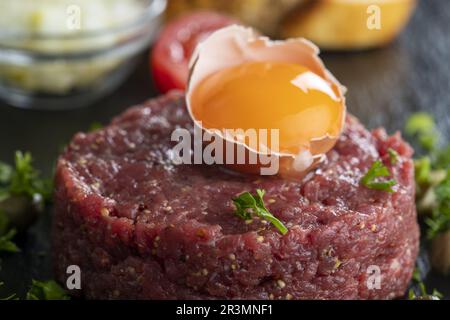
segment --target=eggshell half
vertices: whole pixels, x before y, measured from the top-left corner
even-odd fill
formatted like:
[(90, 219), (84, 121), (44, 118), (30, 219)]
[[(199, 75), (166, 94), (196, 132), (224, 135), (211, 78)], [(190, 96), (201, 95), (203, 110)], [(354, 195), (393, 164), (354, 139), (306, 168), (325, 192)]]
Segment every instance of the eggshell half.
[[(343, 129), (346, 111), (345, 99), (344, 95), (345, 89), (325, 67), (318, 55), (320, 50), (311, 42), (302, 38), (279, 41), (273, 41), (266, 37), (262, 37), (251, 28), (234, 25), (219, 30), (212, 34), (203, 42), (197, 46), (190, 63), (190, 74), (186, 96), (187, 104), (190, 115), (196, 125), (211, 134), (216, 138), (231, 142), (221, 134), (213, 133), (206, 128), (202, 128), (199, 120), (195, 118), (192, 112), (192, 94), (194, 90), (205, 78), (222, 70), (249, 62), (282, 62), (298, 64), (304, 66), (328, 82), (335, 95), (342, 101), (341, 124), (339, 131), (332, 135), (328, 134), (322, 137), (318, 137), (310, 141), (310, 146), (297, 154), (280, 153), (272, 154), (277, 156), (279, 160), (279, 174), (286, 177), (301, 177), (309, 170), (325, 159), (325, 155), (334, 145)], [(232, 168), (239, 171), (255, 173), (260, 172), (261, 164), (252, 165), (233, 165)], [(245, 145), (246, 151), (250, 153), (258, 153), (258, 151)], [(232, 143), (242, 144), (236, 140)]]

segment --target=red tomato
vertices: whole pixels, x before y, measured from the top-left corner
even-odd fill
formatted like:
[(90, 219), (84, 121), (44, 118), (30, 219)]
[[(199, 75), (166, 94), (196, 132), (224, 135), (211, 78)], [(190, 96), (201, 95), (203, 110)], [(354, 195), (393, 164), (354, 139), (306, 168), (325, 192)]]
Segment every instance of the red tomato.
[(168, 24), (161, 33), (153, 49), (150, 59), (153, 77), (157, 88), (163, 93), (175, 89), (186, 90), (189, 72), (189, 61), (198, 43), (207, 38), (210, 34), (219, 29), (232, 24), (239, 23), (234, 19), (218, 13), (206, 11), (202, 11), (186, 15)]

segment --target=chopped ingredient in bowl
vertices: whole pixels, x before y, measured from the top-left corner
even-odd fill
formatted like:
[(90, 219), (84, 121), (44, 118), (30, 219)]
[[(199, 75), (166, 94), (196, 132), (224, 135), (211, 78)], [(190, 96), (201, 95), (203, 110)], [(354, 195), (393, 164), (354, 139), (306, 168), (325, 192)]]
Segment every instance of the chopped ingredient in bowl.
[[(126, 59), (130, 57), (130, 53), (124, 52), (119, 55), (106, 55), (114, 47), (126, 42), (133, 37), (132, 31), (125, 28), (136, 23), (146, 9), (146, 1), (132, 0), (43, 0), (39, 1), (29, 0), (2, 0), (0, 4), (0, 45), (13, 51), (10, 55), (5, 56), (0, 59), (0, 83), (10, 89), (57, 95), (65, 95), (75, 90), (81, 90), (91, 87), (100, 86), (104, 76), (118, 68)], [(68, 58), (76, 55), (76, 59)]]
[(129, 22), (136, 18), (142, 11), (142, 1), (138, 0), (41, 0), (2, 0), (0, 3), (0, 27), (2, 32), (15, 32), (37, 34), (71, 34), (84, 32), (99, 31), (119, 26)]

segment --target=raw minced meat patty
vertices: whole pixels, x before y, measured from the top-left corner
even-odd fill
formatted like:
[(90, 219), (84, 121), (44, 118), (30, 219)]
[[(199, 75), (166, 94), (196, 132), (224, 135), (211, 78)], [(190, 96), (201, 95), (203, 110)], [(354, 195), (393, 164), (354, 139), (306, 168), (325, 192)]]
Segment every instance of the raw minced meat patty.
[[(193, 128), (181, 93), (172, 93), (130, 109), (113, 120), (109, 126), (95, 132), (77, 134), (59, 160), (57, 167), (53, 234), (54, 262), (57, 279), (65, 284), (68, 265), (79, 265), (82, 272), (82, 290), (73, 292), (92, 299), (388, 299), (402, 296), (411, 277), (418, 250), (419, 233), (414, 198), (414, 173), (411, 148), (398, 135), (388, 136), (382, 128), (369, 132), (354, 118), (348, 117), (344, 132), (333, 150), (328, 153), (327, 161), (301, 181), (289, 181), (275, 177), (234, 174), (218, 166), (196, 165), (174, 165), (171, 160), (171, 134), (175, 127)], [(258, 188), (266, 190), (265, 201), (269, 210), (289, 227), (289, 232), (283, 237), (272, 225), (256, 220), (249, 224), (234, 215), (233, 197), (245, 191), (253, 192)], [(358, 183), (374, 161), (381, 158), (397, 181), (394, 193), (370, 190)], [(376, 284), (370, 276), (378, 267), (382, 278), (378, 288), (366, 284)], [(388, 148), (396, 150), (400, 157), (395, 165), (390, 165)]]

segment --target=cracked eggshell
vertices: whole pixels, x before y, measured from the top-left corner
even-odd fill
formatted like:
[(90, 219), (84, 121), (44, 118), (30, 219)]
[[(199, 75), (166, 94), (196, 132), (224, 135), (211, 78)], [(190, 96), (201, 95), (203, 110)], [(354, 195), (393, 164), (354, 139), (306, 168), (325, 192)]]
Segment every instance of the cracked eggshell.
[[(222, 70), (246, 63), (259, 61), (268, 62), (284, 62), (302, 65), (327, 81), (337, 97), (341, 99), (342, 109), (341, 113), (342, 119), (340, 129), (336, 134), (311, 139), (309, 148), (301, 150), (298, 154), (280, 153), (270, 154), (279, 158), (279, 175), (287, 177), (301, 177), (309, 170), (326, 158), (325, 154), (334, 146), (344, 126), (346, 107), (344, 94), (346, 90), (325, 67), (318, 55), (320, 50), (312, 43), (304, 38), (292, 39), (281, 41), (273, 41), (266, 37), (261, 36), (251, 28), (234, 25), (219, 30), (212, 34), (203, 42), (198, 45), (190, 62), (190, 75), (186, 95), (186, 100), (189, 113), (196, 126), (206, 131), (216, 138), (225, 140), (225, 145), (232, 143), (243, 145), (248, 153), (254, 153), (259, 154), (257, 150), (253, 149), (241, 142), (235, 140), (231, 141), (222, 135), (202, 127), (198, 119), (194, 117), (191, 106), (192, 100), (192, 94), (197, 85), (201, 83), (203, 79)], [(262, 165), (259, 163), (255, 165), (230, 165), (236, 170), (244, 172), (259, 173)]]

